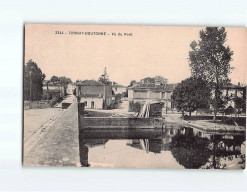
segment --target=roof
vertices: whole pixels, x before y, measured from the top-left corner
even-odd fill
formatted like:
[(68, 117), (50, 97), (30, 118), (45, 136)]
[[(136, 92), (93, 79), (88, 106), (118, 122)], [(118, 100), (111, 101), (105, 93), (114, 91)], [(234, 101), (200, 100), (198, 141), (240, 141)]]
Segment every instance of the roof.
[(161, 91), (159, 90), (164, 91), (162, 90), (166, 91), (170, 91), (174, 90), (177, 85), (178, 84), (169, 84), (159, 85), (155, 85), (155, 83), (147, 83), (149, 84), (142, 83), (138, 83), (133, 86), (129, 87), (129, 89), (137, 90), (140, 89), (140, 90), (149, 89), (157, 90)]
[(99, 86), (103, 86), (107, 84), (104, 84), (95, 80), (85, 80), (80, 82), (79, 82), (74, 85), (84, 85), (85, 86), (92, 85), (90, 86), (94, 85), (95, 87), (95, 85)]
[(113, 84), (112, 87), (125, 88), (126, 88), (126, 87), (120, 84)]
[(235, 85), (231, 83), (227, 85), (222, 86), (224, 87), (222, 88), (233, 89), (241, 89), (241, 91), (244, 87), (237, 85)]

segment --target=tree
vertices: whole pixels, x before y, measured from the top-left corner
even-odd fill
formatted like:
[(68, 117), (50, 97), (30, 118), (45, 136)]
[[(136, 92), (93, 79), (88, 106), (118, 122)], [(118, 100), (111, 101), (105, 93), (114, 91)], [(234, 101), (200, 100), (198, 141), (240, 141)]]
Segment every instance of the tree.
[(77, 78), (76, 83), (79, 83), (83, 81), (83, 80), (78, 79)]
[(246, 112), (246, 100), (243, 98), (239, 97), (235, 97), (234, 99), (235, 107), (237, 111), (237, 114), (240, 114), (242, 112)]
[(143, 79), (140, 81), (146, 84), (153, 83), (155, 83), (155, 79), (151, 77), (147, 77)]
[(154, 77), (147, 77), (141, 80), (142, 82), (146, 84), (155, 83), (155, 81), (159, 81), (162, 85), (167, 84), (168, 80), (165, 78), (161, 76), (156, 76)]
[(204, 30), (200, 30), (200, 40), (197, 42), (193, 41), (190, 46), (192, 50), (189, 53), (189, 64), (191, 68), (192, 76), (200, 77), (207, 81), (211, 88), (214, 92), (214, 100), (213, 104), (214, 110), (214, 121), (218, 111), (217, 102), (221, 87), (226, 84), (230, 81), (228, 77), (229, 73), (234, 69), (230, 66), (230, 62), (232, 58), (233, 52), (231, 51), (229, 46), (225, 46), (226, 39), (227, 33), (224, 28), (214, 27), (208, 27)]
[(161, 76), (158, 75), (153, 78), (158, 81), (159, 81), (162, 85), (167, 84), (168, 81), (169, 80)]
[(199, 168), (207, 163), (210, 157), (210, 151), (208, 148), (210, 141), (206, 138), (202, 138), (197, 136), (193, 136), (183, 135), (179, 133), (172, 137), (172, 140), (170, 144), (171, 148), (171, 153), (178, 163), (188, 169), (199, 169)]
[(129, 87), (133, 86), (136, 82), (137, 84), (136, 80), (131, 80), (131, 81), (128, 87)]
[(99, 77), (98, 81), (104, 84), (109, 84), (110, 82), (109, 77), (107, 73), (106, 66), (104, 69), (104, 73)]
[(59, 82), (59, 78), (58, 77), (53, 75), (50, 80), (53, 84)]
[(66, 92), (67, 90), (67, 85), (70, 83), (72, 83), (71, 79), (64, 76), (60, 77), (59, 76), (59, 81), (60, 85), (64, 87), (64, 93), (67, 94)]
[(57, 78), (59, 79), (59, 83), (64, 86), (66, 86), (70, 83), (72, 83), (71, 79), (64, 76)]
[(45, 74), (43, 74), (41, 70), (37, 65), (36, 63), (32, 61), (32, 59), (26, 63), (26, 64), (24, 68), (24, 100), (31, 100), (29, 101), (37, 100), (41, 100), (42, 92), (43, 94), (43, 82), (45, 78)]
[(171, 97), (172, 101), (172, 102), (176, 108), (180, 111), (182, 111), (182, 115), (184, 116), (184, 111), (189, 112), (190, 117), (192, 112), (198, 109), (205, 109), (209, 108), (210, 88), (207, 86), (207, 82), (200, 78), (195, 77), (191, 77), (189, 78), (184, 80), (176, 86)]

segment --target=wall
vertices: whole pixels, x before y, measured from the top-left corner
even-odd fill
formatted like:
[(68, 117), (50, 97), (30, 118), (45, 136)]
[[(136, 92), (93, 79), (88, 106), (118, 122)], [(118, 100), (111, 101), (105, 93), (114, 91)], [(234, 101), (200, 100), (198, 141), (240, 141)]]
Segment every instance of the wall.
[[(93, 98), (87, 97), (89, 98), (82, 97), (80, 102), (85, 104), (85, 108), (88, 109), (103, 109), (103, 98)], [(92, 100), (94, 103), (94, 108), (91, 108), (91, 104)], [(87, 104), (84, 102), (87, 101)]]
[(139, 99), (149, 98), (149, 92), (147, 91), (134, 91), (133, 94), (134, 98)]
[(84, 128), (91, 128), (89, 127), (96, 128), (113, 128), (117, 126), (120, 128), (125, 128), (127, 127), (131, 129), (138, 128), (143, 128), (147, 129), (152, 128), (162, 128), (162, 124), (163, 122), (161, 118), (118, 118), (100, 117), (81, 117), (80, 119), (81, 127)]
[(116, 95), (117, 94), (119, 93), (122, 94), (124, 92), (126, 92), (126, 88), (122, 87), (116, 87), (112, 86), (112, 89)]
[(128, 89), (128, 99), (133, 99), (134, 97), (134, 93), (132, 89)]
[[(76, 95), (81, 97), (83, 98), (81, 100), (82, 103), (85, 100), (82, 100), (83, 99), (87, 98), (81, 96), (84, 94), (89, 96), (92, 95), (97, 95), (102, 96), (102, 101), (104, 101), (105, 107), (103, 108), (98, 104), (101, 104), (101, 100), (96, 100), (97, 102), (97, 109), (105, 109), (112, 104), (112, 86), (110, 85), (84, 85), (80, 86), (76, 86)], [(91, 105), (87, 105), (86, 109), (87, 108), (91, 108)], [(88, 97), (91, 102), (93, 100), (90, 100), (90, 97)], [(96, 96), (95, 99), (97, 99)]]

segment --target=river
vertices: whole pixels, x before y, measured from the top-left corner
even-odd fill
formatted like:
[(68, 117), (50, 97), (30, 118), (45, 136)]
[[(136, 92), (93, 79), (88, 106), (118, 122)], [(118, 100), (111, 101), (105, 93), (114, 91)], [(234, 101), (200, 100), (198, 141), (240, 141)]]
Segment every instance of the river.
[(245, 135), (225, 135), (207, 134), (199, 135), (193, 128), (188, 130), (180, 131), (170, 131), (164, 132), (163, 136), (157, 139), (86, 139), (80, 142), (80, 154), (82, 166), (115, 168), (158, 168), (181, 169), (243, 169), (245, 166), (245, 150), (246, 146)]

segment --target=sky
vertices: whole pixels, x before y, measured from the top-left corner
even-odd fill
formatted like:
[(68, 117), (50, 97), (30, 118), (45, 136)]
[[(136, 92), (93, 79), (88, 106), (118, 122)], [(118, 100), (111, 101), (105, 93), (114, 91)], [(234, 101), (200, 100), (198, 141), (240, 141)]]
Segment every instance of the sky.
[[(188, 54), (190, 50), (190, 43), (194, 40), (199, 40), (199, 31), (204, 27), (190, 27), (182, 26), (178, 27), (172, 26), (139, 26), (83, 25), (63, 25), (27, 24), (25, 27), (25, 63), (31, 59), (41, 68), (42, 72), (46, 74), (46, 79), (50, 79), (51, 76), (65, 76), (71, 78), (74, 83), (78, 79), (82, 80), (93, 79), (97, 80), (106, 67), (110, 80), (126, 86), (133, 80), (138, 81), (146, 77), (152, 77), (159, 75), (167, 78), (169, 83), (176, 83), (191, 76), (188, 58)], [(247, 57), (246, 53), (247, 49), (247, 32), (245, 28), (226, 28), (227, 34), (227, 40), (226, 45), (229, 45), (234, 54), (232, 57), (231, 66), (235, 68), (229, 76), (234, 84), (241, 83), (246, 83), (246, 69)], [(93, 32), (104, 33), (106, 35), (98, 35)]]

